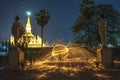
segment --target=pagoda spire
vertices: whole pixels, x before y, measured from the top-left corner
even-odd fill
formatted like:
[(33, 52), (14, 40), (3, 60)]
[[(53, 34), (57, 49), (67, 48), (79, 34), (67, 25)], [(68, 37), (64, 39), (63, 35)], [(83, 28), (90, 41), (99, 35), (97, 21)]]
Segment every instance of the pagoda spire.
[(28, 17), (26, 25), (26, 30), (27, 32), (31, 32), (31, 24), (30, 19), (30, 15), (28, 15)]

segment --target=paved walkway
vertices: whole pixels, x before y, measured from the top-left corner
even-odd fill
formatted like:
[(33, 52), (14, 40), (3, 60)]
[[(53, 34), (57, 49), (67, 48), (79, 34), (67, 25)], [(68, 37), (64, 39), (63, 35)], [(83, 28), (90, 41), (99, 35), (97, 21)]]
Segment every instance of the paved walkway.
[(98, 70), (100, 69), (94, 70), (88, 69), (76, 68), (68, 67), (70, 68), (63, 67), (59, 67), (46, 65), (40, 64), (36, 64), (32, 66), (28, 66), (24, 69), (26, 70), (17, 70), (7, 69), (1, 72), (0, 76), (0, 80), (120, 80), (120, 68), (114, 68), (108, 69)]

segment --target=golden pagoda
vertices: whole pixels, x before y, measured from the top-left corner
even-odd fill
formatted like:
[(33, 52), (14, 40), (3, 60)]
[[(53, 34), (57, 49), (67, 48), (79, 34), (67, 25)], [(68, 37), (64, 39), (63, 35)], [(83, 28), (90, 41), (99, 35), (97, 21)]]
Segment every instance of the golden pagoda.
[[(25, 33), (19, 38), (18, 43), (24, 47), (33, 48), (40, 48), (41, 46), (41, 37), (37, 35), (38, 36), (34, 36), (31, 31), (32, 29), (30, 19), (30, 14), (29, 12), (28, 17), (25, 29)], [(45, 47), (45, 44), (43, 44), (43, 47)]]

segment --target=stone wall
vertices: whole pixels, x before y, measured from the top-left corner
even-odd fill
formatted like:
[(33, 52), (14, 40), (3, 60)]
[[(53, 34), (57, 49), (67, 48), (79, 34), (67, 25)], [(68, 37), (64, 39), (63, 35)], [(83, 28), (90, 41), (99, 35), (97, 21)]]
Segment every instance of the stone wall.
[(13, 48), (9, 51), (8, 56), (8, 64), (10, 68), (14, 68), (18, 67), (18, 64), (22, 61), (24, 60), (24, 52), (22, 51), (18, 48)]

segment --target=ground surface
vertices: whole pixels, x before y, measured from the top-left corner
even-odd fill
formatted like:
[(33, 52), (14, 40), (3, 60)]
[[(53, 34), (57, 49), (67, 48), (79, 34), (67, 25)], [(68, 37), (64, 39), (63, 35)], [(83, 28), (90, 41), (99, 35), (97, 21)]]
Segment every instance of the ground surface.
[(26, 70), (9, 69), (1, 70), (0, 73), (0, 80), (120, 80), (120, 68), (119, 66), (115, 67), (113, 67), (105, 69), (99, 70), (101, 69), (92, 70), (94, 69), (83, 69), (79, 67), (63, 67), (44, 65), (40, 63), (39, 64), (35, 64), (32, 66), (28, 66), (24, 69)]

